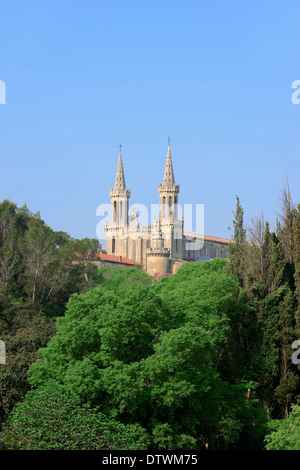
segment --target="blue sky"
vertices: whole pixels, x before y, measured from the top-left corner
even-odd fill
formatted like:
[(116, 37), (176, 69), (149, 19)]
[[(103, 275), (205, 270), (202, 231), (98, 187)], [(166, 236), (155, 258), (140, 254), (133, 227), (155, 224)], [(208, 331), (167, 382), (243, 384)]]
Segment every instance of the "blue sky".
[(263, 212), (272, 225), (280, 209), (279, 195), (287, 174), (294, 201), (300, 203), (299, 169), (300, 127), (300, 106), (292, 103), (292, 82), (300, 78), (299, 1), (217, 1), (212, 2), (187, 0), (99, 1), (13, 1), (1, 3), (0, 52), (0, 79), (5, 81), (7, 89), (7, 104), (0, 106), (0, 199), (9, 198), (21, 205), (26, 202), (31, 211), (40, 211), (42, 217), (53, 229), (66, 231), (73, 237), (96, 237), (96, 209), (99, 204), (109, 202), (109, 190), (114, 184), (120, 142), (123, 147), (123, 158), (127, 187), (131, 188), (131, 203), (144, 203), (148, 205), (158, 202), (158, 184), (162, 182), (168, 141), (170, 135), (175, 178), (181, 189), (179, 202), (191, 204), (205, 203), (205, 234), (230, 238), (236, 193), (240, 198), (247, 221)]

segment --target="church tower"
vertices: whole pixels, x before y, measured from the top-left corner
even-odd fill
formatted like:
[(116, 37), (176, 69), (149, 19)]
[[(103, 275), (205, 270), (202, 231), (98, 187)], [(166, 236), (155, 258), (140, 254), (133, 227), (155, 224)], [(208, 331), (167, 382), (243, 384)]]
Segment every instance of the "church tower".
[(183, 219), (178, 221), (178, 198), (180, 186), (175, 184), (174, 172), (170, 147), (170, 138), (169, 138), (167, 155), (163, 183), (159, 185), (158, 190), (160, 198), (160, 226), (163, 238), (164, 238), (164, 247), (169, 248), (171, 258), (178, 258), (182, 259), (183, 241)]
[(121, 150), (121, 144), (120, 149), (116, 175), (114, 189), (110, 189), (111, 209), (111, 223), (106, 225), (106, 250), (108, 254), (117, 254), (123, 256), (127, 256), (127, 242), (128, 220), (128, 214), (130, 193), (130, 189), (126, 191), (126, 187)]
[(159, 184), (158, 190), (160, 197), (160, 221), (163, 223), (177, 218), (177, 208), (176, 206), (178, 203), (179, 185), (175, 185), (175, 181), (170, 146), (170, 137), (169, 139), (168, 149), (163, 182), (163, 184)]

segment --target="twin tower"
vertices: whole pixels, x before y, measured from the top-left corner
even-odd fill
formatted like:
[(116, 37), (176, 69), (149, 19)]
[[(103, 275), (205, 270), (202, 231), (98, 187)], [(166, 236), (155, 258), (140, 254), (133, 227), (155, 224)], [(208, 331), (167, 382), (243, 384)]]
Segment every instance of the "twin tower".
[(105, 225), (106, 235), (106, 253), (128, 258), (140, 265), (151, 275), (175, 274), (183, 262), (184, 253), (183, 228), (183, 218), (178, 221), (178, 205), (179, 185), (175, 181), (169, 140), (163, 183), (158, 186), (160, 210), (158, 219), (154, 218), (153, 226), (140, 226), (135, 210), (129, 215), (129, 207), (130, 189), (127, 190), (125, 180), (121, 149), (120, 150), (114, 189), (110, 189), (111, 209), (111, 223)]

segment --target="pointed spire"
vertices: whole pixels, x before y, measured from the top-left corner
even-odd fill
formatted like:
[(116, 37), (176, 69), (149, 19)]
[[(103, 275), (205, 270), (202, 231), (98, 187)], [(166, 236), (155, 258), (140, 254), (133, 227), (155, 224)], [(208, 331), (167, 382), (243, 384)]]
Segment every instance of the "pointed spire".
[(170, 146), (170, 136), (168, 139), (168, 151), (167, 156), (165, 169), (163, 183), (162, 187), (173, 187), (175, 184), (175, 180), (174, 176), (172, 160)]
[(118, 162), (116, 177), (115, 182), (114, 191), (119, 191), (117, 190), (123, 191), (127, 190), (126, 189), (125, 179), (123, 165), (122, 159), (121, 148), (122, 146), (120, 145), (119, 159)]

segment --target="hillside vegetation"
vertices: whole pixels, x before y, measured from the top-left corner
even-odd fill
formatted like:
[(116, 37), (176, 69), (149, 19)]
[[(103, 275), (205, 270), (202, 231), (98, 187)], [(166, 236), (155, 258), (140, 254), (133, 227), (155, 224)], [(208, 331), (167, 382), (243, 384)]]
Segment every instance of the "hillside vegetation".
[[(0, 334), (8, 346), (8, 363), (1, 367), (0, 399), (3, 427), (0, 442), (4, 449), (240, 449), (300, 449), (298, 397), (299, 393), (299, 367), (292, 363), (292, 342), (299, 339), (300, 255), (300, 207), (293, 206), (288, 189), (283, 192), (282, 216), (274, 233), (261, 216), (246, 230), (239, 198), (234, 215), (234, 242), (230, 246), (230, 259), (184, 264), (176, 275), (155, 279), (137, 268), (97, 270), (85, 253), (97, 250), (97, 242), (93, 240), (73, 240), (65, 234), (54, 232), (42, 222), (39, 216), (30, 214), (26, 208), (18, 209), (10, 202), (4, 201), (0, 208), (0, 227), (2, 231), (1, 267), (9, 265), (5, 282), (1, 271), (1, 307)], [(11, 216), (13, 221), (6, 237), (1, 220)]]

